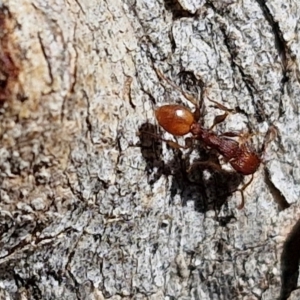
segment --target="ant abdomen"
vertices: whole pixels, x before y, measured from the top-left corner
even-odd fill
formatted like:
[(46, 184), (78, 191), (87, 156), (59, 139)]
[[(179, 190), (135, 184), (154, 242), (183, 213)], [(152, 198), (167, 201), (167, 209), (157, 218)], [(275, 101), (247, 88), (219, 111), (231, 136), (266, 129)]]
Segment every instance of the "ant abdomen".
[(160, 126), (164, 128), (168, 132), (173, 135), (182, 136), (190, 132), (191, 125), (195, 122), (194, 114), (187, 108), (181, 105), (164, 105), (155, 110), (155, 115), (158, 122)]

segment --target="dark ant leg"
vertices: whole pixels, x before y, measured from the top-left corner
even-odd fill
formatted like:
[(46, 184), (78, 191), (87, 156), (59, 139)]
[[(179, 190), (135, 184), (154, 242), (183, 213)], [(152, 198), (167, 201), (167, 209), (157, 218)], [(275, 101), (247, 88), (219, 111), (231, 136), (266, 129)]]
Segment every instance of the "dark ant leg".
[(216, 101), (211, 99), (210, 97), (206, 96), (208, 100), (216, 105), (215, 107), (226, 112), (231, 113), (235, 112), (235, 110), (233, 109), (228, 108), (220, 103)]
[(235, 111), (234, 109), (230, 109), (216, 101), (211, 99), (211, 98), (206, 95), (206, 98), (211, 102), (215, 104), (215, 107), (221, 110), (225, 111), (225, 113), (221, 115), (216, 116), (214, 120), (213, 124), (210, 128), (211, 131), (217, 124), (218, 124), (222, 123), (227, 117), (230, 113), (234, 113)]
[(191, 172), (192, 169), (196, 166), (202, 166), (206, 167), (219, 171), (219, 172), (223, 170), (222, 169), (220, 165), (211, 161), (204, 161), (202, 162), (194, 162), (187, 170), (188, 173)]
[(243, 209), (245, 201), (244, 194), (245, 189), (250, 185), (253, 180), (254, 176), (252, 173), (251, 178), (241, 189), (237, 189), (236, 191), (237, 193), (237, 191), (241, 193), (242, 200), (240, 205), (236, 207), (240, 210)]
[(208, 129), (211, 130), (216, 126), (216, 125), (221, 123), (227, 118), (228, 114), (227, 112), (222, 115), (219, 115), (214, 118), (214, 120), (213, 125)]
[[(266, 134), (263, 145), (261, 151), (261, 153), (264, 153), (266, 150), (267, 145), (276, 138), (278, 133), (278, 129), (273, 125), (271, 126), (270, 126)], [(250, 185), (253, 180), (254, 176), (254, 174), (252, 174), (251, 178), (241, 189), (235, 190), (238, 191), (241, 193), (242, 201), (240, 205), (239, 204), (238, 209), (242, 209), (244, 206), (244, 192), (246, 188)], [(248, 139), (249, 137), (249, 136), (247, 137), (243, 137), (244, 141), (241, 143), (246, 143), (245, 139)], [(251, 137), (252, 134), (247, 134)]]
[(256, 133), (252, 133), (246, 132), (246, 133), (242, 131), (232, 131), (230, 132), (226, 132), (219, 134), (219, 136), (226, 137), (238, 137), (239, 146), (240, 145), (247, 144), (248, 140), (252, 138), (255, 134)]
[(200, 108), (202, 106), (202, 102), (201, 100), (200, 105), (198, 104), (196, 99), (190, 94), (184, 91), (174, 84), (171, 80), (164, 76), (160, 70), (155, 68), (154, 68), (159, 78), (165, 81), (172, 87), (178, 91), (190, 102), (194, 105), (195, 105), (195, 110), (193, 114), (194, 114), (195, 122), (197, 122), (200, 118), (201, 115)]
[(269, 144), (274, 140), (277, 138), (278, 134), (278, 128), (276, 126), (272, 125), (268, 128), (268, 130), (265, 136), (263, 144), (261, 149), (261, 153), (263, 153), (265, 152), (268, 145)]
[(169, 146), (175, 149), (188, 149), (192, 147), (192, 142), (191, 138), (186, 138), (185, 141), (185, 145), (183, 146), (176, 142), (169, 140), (163, 138), (153, 133), (148, 132), (144, 131), (141, 131), (137, 134), (144, 134), (149, 135), (167, 143)]
[(230, 137), (239, 137), (244, 133), (241, 131), (232, 131), (228, 132), (220, 133), (219, 136)]

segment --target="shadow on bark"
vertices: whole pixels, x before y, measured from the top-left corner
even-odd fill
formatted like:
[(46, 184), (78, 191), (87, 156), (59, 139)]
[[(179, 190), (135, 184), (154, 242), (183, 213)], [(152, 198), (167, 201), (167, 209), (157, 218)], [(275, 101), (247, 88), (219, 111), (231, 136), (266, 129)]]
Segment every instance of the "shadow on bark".
[(283, 251), (281, 257), (281, 290), (279, 300), (286, 300), (290, 296), (291, 292), (297, 288), (297, 284), (299, 273), (300, 251), (300, 221), (299, 219), (288, 236), (283, 246)]
[[(217, 171), (215, 167), (219, 164), (218, 157), (213, 151), (205, 149), (201, 144), (196, 146), (196, 151), (199, 153), (200, 159), (196, 161), (192, 161), (192, 166), (189, 161), (189, 155), (184, 156), (182, 151), (178, 149), (173, 149), (173, 157), (170, 161), (166, 162), (162, 159), (162, 142), (157, 127), (149, 123), (145, 123), (139, 128), (140, 134), (140, 138), (141, 152), (147, 164), (146, 170), (149, 180), (149, 184), (154, 184), (162, 175), (167, 176), (172, 175), (172, 179), (170, 191), (172, 202), (176, 195), (180, 195), (184, 206), (189, 201), (193, 200), (195, 205), (195, 210), (204, 213), (210, 210), (220, 211), (221, 207), (227, 203), (227, 199), (237, 188), (243, 180), (243, 176), (235, 172), (226, 171), (220, 168)], [(226, 220), (224, 220), (223, 225), (226, 226)]]
[(194, 15), (181, 7), (181, 5), (175, 0), (165, 0), (164, 3), (165, 9), (170, 12), (171, 12), (173, 16), (173, 20), (184, 18), (193, 17)]

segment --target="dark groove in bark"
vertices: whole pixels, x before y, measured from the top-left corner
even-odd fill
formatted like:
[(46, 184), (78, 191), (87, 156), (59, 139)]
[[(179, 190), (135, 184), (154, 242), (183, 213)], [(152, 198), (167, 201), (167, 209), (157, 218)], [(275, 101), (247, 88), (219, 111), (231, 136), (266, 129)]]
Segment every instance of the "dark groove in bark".
[(289, 296), (293, 290), (297, 289), (297, 284), (299, 273), (300, 251), (300, 220), (298, 220), (296, 224), (293, 228), (291, 232), (288, 236), (283, 246), (283, 251), (281, 257), (281, 290), (279, 300), (286, 300)]

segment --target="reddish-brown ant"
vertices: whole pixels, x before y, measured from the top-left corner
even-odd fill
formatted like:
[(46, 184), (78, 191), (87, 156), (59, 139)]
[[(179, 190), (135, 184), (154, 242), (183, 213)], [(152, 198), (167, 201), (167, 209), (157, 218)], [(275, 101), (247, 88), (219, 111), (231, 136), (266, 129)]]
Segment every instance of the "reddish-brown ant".
[[(205, 146), (218, 152), (229, 162), (235, 171), (243, 175), (252, 175), (251, 180), (247, 183), (239, 190), (242, 196), (242, 204), (237, 208), (241, 209), (244, 205), (244, 197), (243, 192), (253, 179), (253, 175), (257, 170), (262, 162), (261, 155), (245, 140), (239, 142), (229, 137), (237, 136), (241, 139), (241, 135), (233, 132), (229, 132), (225, 134), (218, 134), (211, 130), (215, 125), (223, 121), (231, 110), (216, 102), (210, 99), (209, 100), (216, 104), (218, 108), (222, 109), (226, 111), (224, 115), (216, 117), (213, 125), (210, 129), (206, 129), (198, 122), (201, 115), (199, 106), (191, 95), (181, 90), (168, 79), (158, 70), (155, 70), (160, 78), (165, 80), (173, 87), (181, 92), (185, 98), (195, 105), (196, 109), (193, 113), (187, 108), (181, 105), (164, 105), (155, 110), (156, 119), (161, 127), (171, 134), (177, 136), (182, 136), (191, 133), (194, 139), (202, 141)], [(175, 143), (171, 143), (179, 147), (186, 148), (190, 146), (180, 146)]]

